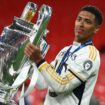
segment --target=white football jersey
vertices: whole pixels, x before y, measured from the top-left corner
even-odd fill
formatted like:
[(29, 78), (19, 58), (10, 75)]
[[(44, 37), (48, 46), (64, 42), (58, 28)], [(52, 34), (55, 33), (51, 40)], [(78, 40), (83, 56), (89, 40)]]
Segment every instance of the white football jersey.
[[(100, 60), (99, 51), (92, 45), (88, 45), (81, 48), (77, 51), (73, 53), (72, 52), (80, 46), (81, 46), (81, 44), (76, 42), (74, 42), (73, 45), (65, 47), (59, 52), (54, 61), (49, 64), (45, 61), (39, 65), (38, 69), (44, 78), (48, 86), (48, 90), (44, 104), (45, 105), (89, 105), (90, 99), (93, 92), (94, 88), (98, 75), (98, 73), (100, 65)], [(71, 46), (67, 59), (64, 62), (61, 70), (60, 73), (57, 71), (60, 63), (61, 63), (62, 59), (67, 51)], [(40, 82), (39, 83), (40, 85)]]

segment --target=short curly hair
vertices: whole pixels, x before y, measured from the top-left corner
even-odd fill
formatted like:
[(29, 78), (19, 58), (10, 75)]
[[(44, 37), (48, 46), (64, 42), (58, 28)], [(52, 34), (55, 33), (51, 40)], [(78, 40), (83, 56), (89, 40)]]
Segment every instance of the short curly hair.
[(103, 23), (103, 15), (101, 11), (102, 10), (100, 10), (96, 7), (91, 5), (87, 5), (83, 7), (79, 10), (82, 11), (87, 11), (95, 15), (96, 22), (99, 26), (100, 25)]

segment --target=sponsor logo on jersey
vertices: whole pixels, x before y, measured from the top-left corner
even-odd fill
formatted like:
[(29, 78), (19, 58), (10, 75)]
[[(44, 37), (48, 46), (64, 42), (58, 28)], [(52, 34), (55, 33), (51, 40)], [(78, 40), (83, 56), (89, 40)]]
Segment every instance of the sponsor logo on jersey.
[(71, 54), (71, 59), (74, 60), (76, 59), (77, 55), (75, 54)]

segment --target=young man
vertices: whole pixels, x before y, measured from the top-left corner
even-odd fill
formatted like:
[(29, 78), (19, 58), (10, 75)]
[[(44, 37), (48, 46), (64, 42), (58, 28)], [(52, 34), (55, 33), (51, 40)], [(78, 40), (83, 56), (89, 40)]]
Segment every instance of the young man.
[[(41, 74), (39, 78), (42, 79), (42, 77), (44, 78), (47, 84), (48, 88), (48, 90), (44, 104), (45, 105), (89, 105), (90, 99), (93, 92), (94, 88), (98, 75), (98, 73), (100, 65), (100, 59), (99, 52), (95, 47), (93, 44), (92, 39), (94, 35), (98, 31), (103, 20), (100, 10), (93, 6), (86, 6), (82, 8), (81, 9), (76, 19), (75, 24), (75, 36), (74, 40), (73, 45), (68, 46), (64, 48), (59, 52), (54, 61), (51, 62), (51, 64), (49, 64), (41, 57), (41, 53), (39, 47), (34, 45), (30, 43), (26, 46), (25, 51), (25, 55), (30, 58), (30, 60), (34, 61), (37, 65), (38, 69), (39, 70)], [(40, 86), (41, 82), (38, 82), (38, 83)], [(39, 80), (42, 81), (42, 85), (43, 85), (43, 80)]]

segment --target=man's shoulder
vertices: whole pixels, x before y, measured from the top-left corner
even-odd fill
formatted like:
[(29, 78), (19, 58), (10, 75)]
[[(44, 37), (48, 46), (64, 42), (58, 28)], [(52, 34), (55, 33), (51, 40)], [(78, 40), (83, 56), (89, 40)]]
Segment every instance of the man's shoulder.
[(91, 45), (89, 45), (83, 48), (79, 51), (78, 50), (78, 54), (77, 52), (78, 56), (83, 58), (84, 59), (90, 59), (92, 61), (97, 61), (95, 60), (100, 59), (100, 55), (98, 50), (95, 46)]
[(82, 48), (81, 49), (79, 53), (89, 54), (90, 52), (90, 54), (93, 53), (99, 53), (98, 49), (94, 46), (93, 45), (89, 45), (87, 46), (86, 46)]

